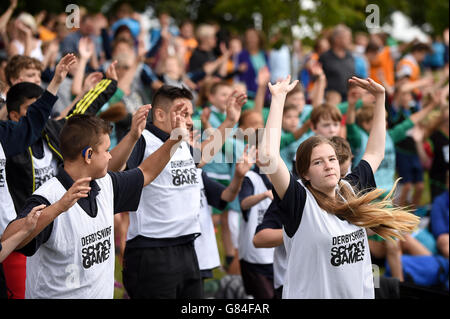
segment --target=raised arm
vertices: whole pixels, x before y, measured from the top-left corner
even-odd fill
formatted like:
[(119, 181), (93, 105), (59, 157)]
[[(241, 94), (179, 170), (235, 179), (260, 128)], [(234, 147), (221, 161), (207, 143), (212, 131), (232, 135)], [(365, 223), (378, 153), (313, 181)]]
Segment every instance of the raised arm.
[(89, 37), (84, 37), (79, 40), (78, 51), (80, 56), (79, 61), (73, 80), (71, 88), (72, 95), (78, 96), (82, 91), (83, 81), (85, 74), (86, 67), (90, 59), (94, 52), (94, 44)]
[(321, 65), (317, 60), (311, 67), (311, 73), (315, 76), (317, 77), (311, 96), (312, 102), (313, 107), (317, 107), (323, 103), (325, 94), (325, 90), (327, 83), (325, 74)]
[(263, 167), (261, 167), (262, 172), (269, 176), (276, 191), (281, 200), (282, 199), (288, 187), (290, 179), (290, 174), (288, 169), (281, 158), (280, 153), (280, 148), (281, 130), (283, 109), (287, 93), (294, 88), (298, 81), (298, 79), (289, 85), (291, 77), (289, 75), (286, 79), (273, 85), (269, 83), (269, 87), (272, 97), (269, 114), (264, 131), (262, 140), (258, 150), (259, 161), (262, 163)]
[(235, 126), (239, 119), (243, 105), (247, 102), (247, 98), (246, 94), (242, 93), (239, 94), (235, 89), (229, 98), (228, 97), (226, 108), (226, 118), (218, 128), (213, 132), (209, 136), (206, 140), (202, 142), (201, 146), (202, 156), (201, 161), (196, 167), (201, 167), (213, 159), (217, 152), (221, 150), (224, 143), (228, 136), (231, 132), (231, 129)]
[(126, 162), (131, 154), (134, 147), (136, 143), (140, 137), (146, 125), (148, 114), (151, 108), (151, 105), (143, 105), (137, 110), (133, 116), (131, 127), (130, 131), (126, 135), (110, 152), (112, 157), (108, 165), (108, 170), (113, 171), (123, 171), (126, 165)]
[(249, 148), (248, 143), (245, 147), (244, 152), (241, 158), (237, 161), (234, 175), (232, 180), (225, 190), (222, 192), (221, 197), (222, 200), (229, 202), (233, 201), (239, 193), (246, 173), (247, 173), (255, 162), (256, 158), (256, 150), (255, 145)]
[(266, 96), (267, 86), (270, 81), (270, 72), (267, 66), (265, 66), (259, 70), (257, 78), (257, 83), (258, 85), (254, 100), (254, 106), (253, 110), (258, 112), (262, 115), (262, 111), (264, 106), (265, 96)]
[(162, 146), (143, 161), (138, 167), (143, 172), (144, 178), (144, 186), (150, 184), (161, 172), (170, 160), (172, 156), (178, 148), (181, 142), (189, 140), (189, 133), (186, 127), (186, 121), (184, 115), (187, 111), (187, 106), (184, 104), (180, 104), (173, 109), (170, 114), (173, 128), (171, 136)]
[(383, 86), (369, 78), (366, 80), (355, 77), (352, 77), (349, 81), (365, 89), (375, 96), (375, 108), (372, 127), (369, 136), (365, 152), (362, 159), (368, 162), (371, 167), (373, 172), (375, 173), (384, 157), (385, 150), (386, 132), (385, 102), (385, 90)]
[(69, 54), (61, 59), (56, 68), (54, 77), (41, 97), (31, 104), (27, 111), (26, 116), (21, 118), (18, 123), (4, 122), (0, 122), (0, 140), (4, 149), (6, 157), (10, 157), (23, 152), (40, 137), (43, 129), (48, 120), (54, 104), (57, 99), (56, 94), (61, 83), (64, 80), (71, 65), (76, 62), (75, 55)]

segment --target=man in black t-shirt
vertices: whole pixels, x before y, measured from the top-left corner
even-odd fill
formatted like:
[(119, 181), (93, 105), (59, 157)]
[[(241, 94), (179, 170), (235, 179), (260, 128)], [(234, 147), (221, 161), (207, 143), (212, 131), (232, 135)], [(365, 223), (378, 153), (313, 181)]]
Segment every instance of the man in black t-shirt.
[(347, 97), (347, 82), (355, 73), (355, 64), (354, 59), (349, 49), (351, 42), (351, 30), (344, 25), (339, 25), (334, 28), (330, 39), (331, 49), (327, 51), (320, 56), (319, 61), (322, 65), (327, 81), (327, 86), (326, 91), (337, 91), (341, 96), (343, 101), (346, 101)]

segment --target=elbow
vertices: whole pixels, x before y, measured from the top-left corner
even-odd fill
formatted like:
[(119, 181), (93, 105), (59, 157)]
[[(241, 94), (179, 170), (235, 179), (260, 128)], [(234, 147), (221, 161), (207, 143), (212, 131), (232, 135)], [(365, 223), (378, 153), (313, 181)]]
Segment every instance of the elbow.
[(263, 244), (258, 235), (257, 233), (253, 238), (253, 240), (252, 241), (255, 248), (265, 248)]

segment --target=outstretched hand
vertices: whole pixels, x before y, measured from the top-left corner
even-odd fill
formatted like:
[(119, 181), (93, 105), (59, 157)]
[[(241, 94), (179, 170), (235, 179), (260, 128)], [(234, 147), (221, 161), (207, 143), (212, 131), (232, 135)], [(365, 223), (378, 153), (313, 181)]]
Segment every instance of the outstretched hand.
[(189, 141), (190, 135), (186, 125), (186, 117), (188, 110), (188, 106), (184, 103), (179, 103), (171, 110), (170, 114), (171, 126), (172, 126), (171, 139)]
[(235, 168), (235, 174), (241, 177), (245, 176), (245, 175), (251, 168), (256, 162), (257, 152), (256, 148), (254, 145), (250, 147), (249, 147), (248, 143), (245, 147), (244, 152), (240, 159), (237, 162)]
[(247, 101), (247, 95), (244, 93), (240, 93), (236, 90), (234, 90), (230, 96), (228, 98), (226, 102), (226, 118), (232, 122), (237, 123), (240, 117), (242, 108)]
[(88, 74), (84, 81), (83, 86), (83, 94), (85, 94), (86, 93), (92, 89), (102, 80), (103, 76), (102, 72), (92, 72)]
[(273, 86), (269, 81), (268, 87), (272, 95), (272, 96), (276, 96), (285, 95), (289, 92), (297, 85), (298, 81), (298, 80), (293, 81), (295, 82), (290, 83), (291, 77), (289, 74), (284, 80), (276, 82)]
[(37, 222), (42, 211), (42, 210), (47, 206), (43, 204), (38, 206), (33, 207), (30, 213), (29, 213), (25, 219), (24, 230), (25, 231), (29, 233), (30, 233), (36, 228)]
[(54, 81), (59, 84), (65, 79), (71, 67), (77, 63), (77, 59), (75, 55), (71, 53), (70, 53), (66, 55), (57, 63), (53, 80)]
[(380, 84), (376, 82), (370, 78), (365, 79), (361, 79), (357, 77), (354, 76), (348, 81), (366, 90), (375, 96), (380, 95), (385, 95), (385, 88)]
[(105, 72), (106, 78), (116, 80), (117, 82), (118, 78), (116, 70), (116, 64), (118, 63), (117, 60), (114, 60), (109, 66)]
[(63, 196), (57, 203), (61, 212), (65, 212), (73, 206), (80, 198), (84, 198), (88, 197), (88, 194), (91, 189), (89, 185), (90, 181), (91, 181), (91, 177), (85, 177), (77, 180)]
[(132, 121), (130, 132), (135, 140), (139, 139), (146, 125), (149, 112), (152, 107), (150, 104), (149, 104), (141, 106), (138, 110), (137, 110), (133, 116)]
[(93, 41), (88, 37), (86, 36), (87, 37), (82, 37), (79, 41), (78, 47), (78, 51), (80, 55), (80, 58), (85, 60), (89, 60), (93, 54), (95, 49)]

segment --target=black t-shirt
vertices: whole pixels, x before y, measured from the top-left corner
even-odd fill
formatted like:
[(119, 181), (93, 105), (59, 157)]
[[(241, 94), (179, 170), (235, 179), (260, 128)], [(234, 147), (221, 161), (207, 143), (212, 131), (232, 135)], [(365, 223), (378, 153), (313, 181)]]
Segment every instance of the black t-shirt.
[(262, 222), (258, 225), (256, 229), (255, 234), (264, 229), (282, 229), (283, 224), (281, 220), (279, 207), (275, 201), (272, 201), (272, 202), (265, 213)]
[[(251, 178), (245, 177), (242, 183), (241, 189), (239, 193), (239, 203), (240, 203), (247, 197), (254, 195), (256, 195), (254, 192), (254, 188), (253, 184), (250, 179)], [(269, 180), (266, 175), (262, 174), (259, 173), (259, 171), (256, 166), (255, 167), (254, 171), (261, 177), (264, 183), (268, 190), (271, 190), (273, 186)], [(241, 208), (242, 213), (245, 221), (248, 221), (248, 215), (250, 210), (244, 210)]]
[[(114, 196), (114, 214), (126, 211), (136, 211), (138, 206), (144, 182), (144, 177), (142, 171), (137, 168), (123, 172), (108, 172), (112, 180)], [(90, 184), (91, 190), (88, 197), (79, 199), (77, 202), (82, 209), (91, 217), (97, 217), (97, 208), (96, 197), (101, 190), (97, 183), (93, 180)], [(37, 235), (33, 240), (19, 251), (27, 256), (32, 256), (38, 249), (38, 248), (48, 240), (52, 232), (53, 226), (53, 221)], [(34, 207), (44, 204), (50, 207), (50, 203), (44, 197), (37, 195), (32, 195), (26, 202), (23, 209), (18, 215), (17, 220), (26, 217)], [(74, 181), (62, 168), (56, 177), (67, 191), (73, 185)]]
[(189, 62), (188, 72), (197, 72), (202, 70), (205, 63), (210, 62), (211, 62), (217, 59), (216, 55), (214, 54), (214, 50), (208, 51), (201, 50), (197, 48), (196, 48), (193, 52)]
[(341, 95), (343, 100), (345, 102), (348, 88), (348, 81), (351, 77), (355, 75), (355, 64), (354, 59), (351, 53), (347, 51), (344, 58), (338, 57), (331, 49), (324, 53), (320, 56), (319, 61), (322, 65), (325, 74), (327, 79), (327, 91), (332, 90), (339, 92)]
[(427, 141), (431, 150), (433, 154), (433, 158), (432, 165), (430, 169), (430, 178), (433, 182), (437, 182), (443, 187), (445, 187), (446, 181), (446, 176), (445, 172), (449, 167), (449, 137), (445, 133), (440, 130), (438, 130), (431, 135)]
[(202, 176), (204, 187), (205, 196), (209, 205), (218, 209), (221, 210), (225, 209), (225, 208), (228, 203), (221, 198), (222, 193), (225, 189), (224, 185), (208, 177), (206, 173), (202, 170)]
[[(305, 188), (301, 185), (293, 175), (291, 175), (289, 184), (282, 201), (274, 189), (273, 193), (274, 197), (274, 202), (277, 203), (280, 213), (280, 217), (281, 221), (284, 226), (286, 234), (290, 237), (294, 235), (300, 225), (304, 207), (305, 206), (307, 193)], [(353, 169), (351, 173), (343, 178), (351, 185), (352, 185), (356, 192), (361, 191), (367, 191), (376, 188), (376, 185), (372, 169), (369, 163), (362, 159), (359, 164)]]

